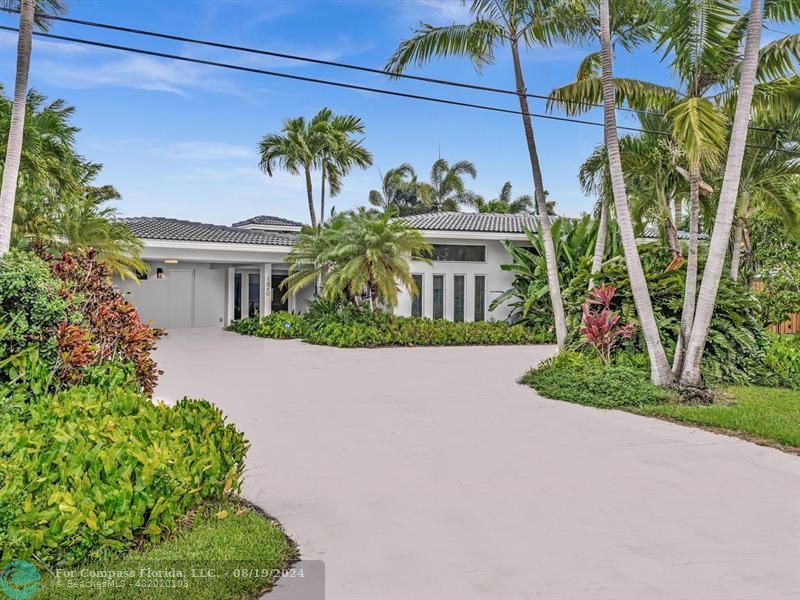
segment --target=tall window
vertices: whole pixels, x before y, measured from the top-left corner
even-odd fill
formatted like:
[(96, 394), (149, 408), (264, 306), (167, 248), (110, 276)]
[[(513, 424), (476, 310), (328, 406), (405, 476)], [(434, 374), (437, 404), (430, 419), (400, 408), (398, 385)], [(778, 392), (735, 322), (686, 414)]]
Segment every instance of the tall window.
[(424, 292), (423, 283), (423, 274), (413, 274), (412, 277), (417, 288), (418, 294), (412, 298), (411, 315), (413, 317), (421, 317), (423, 314), (423, 296)]
[(454, 311), (453, 320), (456, 322), (464, 321), (464, 310), (465, 288), (465, 275), (454, 275), (454, 292), (453, 290), (454, 297), (453, 303)]
[(253, 317), (258, 316), (260, 312), (260, 273), (252, 273), (248, 275), (248, 316)]
[(434, 261), (447, 262), (485, 262), (486, 258), (486, 248), (482, 245), (462, 245), (440, 244), (433, 244), (433, 249), (432, 258)]
[(234, 319), (237, 320), (242, 318), (242, 273), (236, 273), (234, 277)]
[(440, 319), (444, 318), (444, 275), (433, 275), (433, 313), (432, 315), (434, 319)]
[(486, 277), (483, 275), (476, 275), (474, 283), (474, 292), (475, 296), (474, 301), (474, 321), (481, 321), (485, 320), (486, 292)]

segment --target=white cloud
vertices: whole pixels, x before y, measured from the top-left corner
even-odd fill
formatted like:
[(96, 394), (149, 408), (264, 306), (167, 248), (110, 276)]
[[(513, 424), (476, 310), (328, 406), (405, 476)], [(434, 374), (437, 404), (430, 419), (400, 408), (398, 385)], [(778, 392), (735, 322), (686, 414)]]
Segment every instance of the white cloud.
[(250, 159), (255, 160), (257, 154), (255, 149), (244, 146), (222, 142), (206, 141), (187, 141), (169, 144), (163, 149), (163, 153), (166, 157), (179, 159), (200, 160)]

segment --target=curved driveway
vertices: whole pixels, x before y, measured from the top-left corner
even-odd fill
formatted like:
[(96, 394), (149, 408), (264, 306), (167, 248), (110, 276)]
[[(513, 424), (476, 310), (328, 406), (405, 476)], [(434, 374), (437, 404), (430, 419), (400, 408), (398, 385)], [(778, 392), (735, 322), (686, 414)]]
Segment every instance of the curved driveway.
[(800, 595), (800, 458), (739, 440), (621, 412), (599, 410), (543, 399), (514, 380), (554, 350), (547, 346), (338, 350), (289, 341), (263, 340), (215, 330), (172, 331), (161, 343), (156, 357), (165, 372), (155, 396), (173, 400), (184, 395), (206, 398), (218, 404), (251, 441), (244, 494), (279, 519), (300, 546), (303, 558), (325, 560), (329, 599), (632, 599), (797, 599)]

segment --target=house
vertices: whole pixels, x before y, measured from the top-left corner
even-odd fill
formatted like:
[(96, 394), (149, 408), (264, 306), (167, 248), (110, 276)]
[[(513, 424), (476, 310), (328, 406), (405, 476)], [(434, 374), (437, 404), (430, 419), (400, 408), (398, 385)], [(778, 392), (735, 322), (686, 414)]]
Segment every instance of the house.
[[(301, 223), (271, 216), (258, 216), (226, 226), (159, 217), (137, 217), (121, 219), (143, 243), (142, 258), (150, 267), (138, 282), (123, 280), (115, 282), (144, 318), (163, 328), (222, 327), (236, 319), (283, 310), (302, 312), (314, 296), (311, 287), (282, 300), (284, 293), (279, 287), (289, 272), (284, 261), (301, 227)], [(434, 249), (433, 263), (411, 260), (411, 271), (421, 292), (415, 299), (402, 289), (395, 314), (468, 321), (505, 318), (510, 310), (505, 305), (489, 312), (491, 301), (511, 286), (514, 277), (499, 267), (510, 260), (500, 241), (507, 240), (519, 245), (529, 245), (523, 230), (536, 228), (536, 217), (524, 214), (445, 213), (424, 214), (403, 218), (408, 224), (420, 230)]]

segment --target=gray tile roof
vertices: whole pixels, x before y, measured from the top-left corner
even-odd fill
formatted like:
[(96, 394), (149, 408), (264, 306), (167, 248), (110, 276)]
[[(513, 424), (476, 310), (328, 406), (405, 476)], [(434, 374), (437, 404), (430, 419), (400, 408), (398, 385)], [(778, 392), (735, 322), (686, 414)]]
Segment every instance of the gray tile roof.
[[(649, 239), (656, 239), (660, 237), (660, 231), (656, 227), (652, 226), (647, 226), (644, 231), (642, 237)], [(677, 236), (679, 240), (689, 240), (689, 232), (682, 230), (677, 231)], [(698, 238), (700, 240), (708, 240), (709, 236), (703, 233), (699, 233)]]
[(241, 227), (247, 225), (255, 225), (274, 226), (278, 227), (282, 226), (291, 227), (302, 227), (302, 223), (279, 217), (268, 215), (258, 215), (245, 220), (234, 223), (232, 227)]
[(456, 212), (438, 212), (403, 217), (403, 221), (409, 225), (421, 230), (457, 231), (468, 232), (507, 233), (523, 233), (525, 228), (535, 231), (537, 226), (537, 218), (529, 214), (466, 213)]
[(296, 238), (294, 234), (288, 233), (264, 231), (225, 226), (161, 217), (132, 217), (120, 219), (136, 236), (143, 239), (247, 244), (278, 246), (290, 246)]

